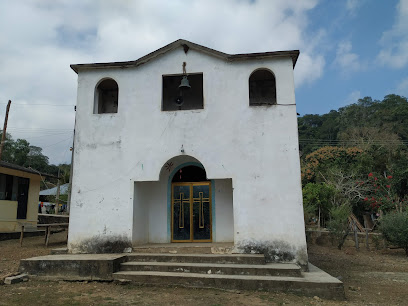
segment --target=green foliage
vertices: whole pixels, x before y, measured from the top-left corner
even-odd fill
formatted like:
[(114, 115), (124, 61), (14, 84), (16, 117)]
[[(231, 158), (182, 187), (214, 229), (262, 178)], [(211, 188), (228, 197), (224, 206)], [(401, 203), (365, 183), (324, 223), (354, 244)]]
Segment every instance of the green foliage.
[(408, 140), (408, 102), (407, 98), (396, 95), (386, 95), (382, 101), (377, 100), (367, 97), (360, 99), (355, 103), (341, 108), (337, 111), (333, 110), (326, 114), (320, 115), (305, 115), (298, 118), (300, 148), (304, 156), (318, 149), (324, 142), (328, 145), (339, 142), (341, 139), (340, 135), (344, 134), (348, 129), (369, 127), (370, 128), (376, 128), (382, 131), (386, 130), (388, 133), (397, 135), (402, 141)]
[(18, 139), (14, 141), (11, 136), (7, 134), (7, 136), (2, 157), (2, 160), (11, 163), (25, 167), (30, 167), (44, 173), (48, 166), (48, 157), (42, 154), (42, 148), (35, 146), (31, 146), (27, 140), (23, 139)]
[[(36, 146), (32, 146), (27, 140), (21, 139), (13, 140), (10, 134), (7, 133), (2, 155), (2, 160), (7, 162), (25, 167), (34, 169), (42, 173), (50, 174), (56, 176), (60, 173), (61, 180), (61, 184), (68, 183), (70, 174), (70, 164), (62, 164), (58, 166), (49, 164), (49, 158), (42, 153), (42, 148)], [(52, 183), (56, 184), (57, 180), (55, 179), (51, 179)]]
[(395, 246), (403, 248), (408, 256), (408, 210), (400, 212), (394, 212), (384, 215), (381, 221), (380, 229), (385, 239), (391, 244)]
[[(304, 187), (309, 183), (323, 183), (335, 187), (339, 203), (346, 203), (352, 206), (354, 212), (358, 217), (366, 211), (376, 212), (380, 210), (384, 212), (395, 210), (404, 205), (408, 191), (408, 98), (396, 95), (386, 95), (382, 101), (367, 97), (360, 99), (355, 103), (322, 115), (306, 115), (298, 118), (300, 146), (302, 154), (302, 182)], [(368, 177), (369, 172), (380, 180), (375, 187)], [(392, 175), (392, 181), (386, 178)]]
[(334, 188), (323, 183), (319, 184), (313, 183), (307, 183), (303, 188), (303, 200), (305, 219), (307, 222), (310, 218), (319, 216), (319, 209), (320, 211), (320, 220), (329, 220), (329, 212), (333, 205), (333, 201), (336, 194), (336, 190)]
[(328, 229), (331, 235), (334, 242), (340, 251), (349, 233), (348, 218), (351, 213), (351, 206), (347, 204), (343, 204), (339, 206), (334, 206), (330, 211), (331, 219), (328, 223)]
[(318, 182), (322, 181), (324, 176), (325, 178), (328, 174), (328, 171), (334, 168), (343, 170), (347, 172), (351, 168), (353, 168), (358, 156), (363, 152), (361, 149), (355, 148), (345, 148), (341, 147), (325, 146), (307, 155), (303, 163), (302, 168), (302, 178), (303, 182)]

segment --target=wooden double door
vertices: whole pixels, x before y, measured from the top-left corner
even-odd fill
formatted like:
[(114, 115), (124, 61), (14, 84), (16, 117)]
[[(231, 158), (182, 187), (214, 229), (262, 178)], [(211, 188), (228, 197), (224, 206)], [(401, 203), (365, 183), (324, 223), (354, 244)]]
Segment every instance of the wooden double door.
[(172, 183), (172, 193), (171, 197), (172, 201), (172, 237), (171, 242), (212, 242), (212, 226), (211, 193), (211, 182), (184, 182), (182, 183)]

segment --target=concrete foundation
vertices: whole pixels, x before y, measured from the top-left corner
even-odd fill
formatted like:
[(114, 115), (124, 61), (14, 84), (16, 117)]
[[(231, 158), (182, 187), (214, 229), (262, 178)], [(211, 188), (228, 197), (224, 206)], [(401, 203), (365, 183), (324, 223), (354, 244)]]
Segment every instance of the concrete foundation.
[(291, 292), (309, 296), (317, 296), (330, 299), (345, 299), (344, 290), (342, 282), (310, 264), (307, 272), (302, 271), (301, 267), (295, 264), (285, 263), (267, 263), (264, 255), (256, 254), (203, 254), (161, 253), (158, 248), (156, 253), (106, 254), (78, 254), (50, 255), (21, 260), (19, 271), (31, 276), (55, 280), (69, 280), (130, 281), (140, 284), (226, 289), (278, 291)]

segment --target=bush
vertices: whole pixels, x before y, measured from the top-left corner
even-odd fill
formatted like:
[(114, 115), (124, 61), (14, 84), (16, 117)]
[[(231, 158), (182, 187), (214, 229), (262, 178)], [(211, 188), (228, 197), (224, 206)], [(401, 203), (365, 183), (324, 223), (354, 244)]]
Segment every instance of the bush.
[(330, 211), (331, 219), (328, 223), (328, 229), (331, 235), (333, 240), (336, 244), (339, 250), (341, 249), (349, 233), (348, 217), (349, 217), (351, 213), (351, 209), (350, 205), (346, 204), (341, 204), (343, 205), (333, 207)]
[(403, 212), (393, 212), (386, 215), (381, 219), (380, 229), (385, 239), (391, 244), (395, 246), (403, 248), (408, 256), (408, 211)]
[(303, 188), (303, 196), (304, 212), (306, 224), (312, 217), (318, 217), (318, 226), (321, 227), (320, 219), (325, 220), (329, 219), (329, 212), (332, 205), (333, 199), (336, 193), (336, 191), (333, 187), (323, 183), (319, 184), (313, 183), (307, 183)]

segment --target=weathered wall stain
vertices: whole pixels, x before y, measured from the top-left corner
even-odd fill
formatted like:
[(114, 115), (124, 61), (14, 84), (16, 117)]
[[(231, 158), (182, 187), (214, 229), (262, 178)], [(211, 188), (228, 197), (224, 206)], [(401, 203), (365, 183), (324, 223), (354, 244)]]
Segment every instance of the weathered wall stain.
[(236, 250), (241, 253), (250, 254), (264, 254), (265, 256), (266, 262), (293, 262), (299, 264), (303, 269), (307, 268), (308, 259), (307, 252), (306, 248), (301, 248), (297, 249), (284, 241), (274, 240), (276, 241), (258, 241), (255, 240), (251, 241), (246, 241), (236, 246)]
[(97, 143), (89, 143), (85, 145), (88, 149), (97, 149), (99, 147), (115, 147), (120, 148), (121, 146), (121, 139), (120, 139), (116, 141), (102, 142), (100, 142), (96, 144)]
[(82, 240), (76, 243), (74, 242), (70, 243), (70, 249), (69, 247), (71, 253), (90, 253), (94, 254), (107, 253), (122, 253), (126, 251), (125, 249), (132, 247), (131, 241), (128, 237), (124, 236), (117, 235), (113, 236), (105, 236), (97, 235), (90, 238)]

